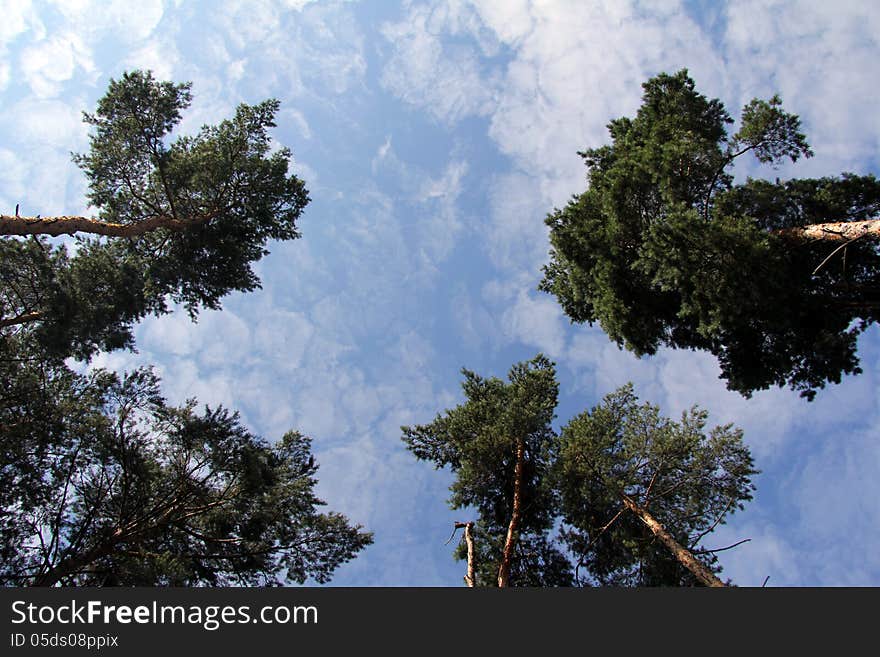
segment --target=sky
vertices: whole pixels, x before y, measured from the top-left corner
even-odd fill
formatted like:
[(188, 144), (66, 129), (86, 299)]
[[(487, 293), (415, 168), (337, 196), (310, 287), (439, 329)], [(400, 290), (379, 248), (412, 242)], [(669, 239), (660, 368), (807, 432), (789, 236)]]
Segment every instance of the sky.
[(880, 171), (879, 7), (872, 0), (646, 1), (531, 0), (388, 2), (120, 0), (0, 1), (0, 206), (7, 215), (20, 202), (22, 215), (88, 214), (86, 181), (69, 156), (87, 149), (88, 130), (81, 118), (125, 70), (150, 69), (160, 79), (192, 82), (194, 99), (178, 130), (184, 135), (233, 115), (236, 105), (274, 97), (282, 101), (272, 139), (293, 151), (293, 171), (305, 181), (312, 199), (300, 221), (302, 239), (268, 245), (271, 253), (256, 265), (263, 289), (225, 297), (222, 310), (203, 312), (195, 324), (182, 312), (142, 321), (135, 333), (139, 352), (99, 354), (89, 366), (124, 370), (154, 364), (172, 404), (195, 396), (201, 403), (236, 408), (249, 429), (271, 441), (293, 428), (311, 436), (319, 469), (318, 493), (329, 505), (375, 533), (375, 543), (337, 571), (333, 586), (461, 586), (464, 567), (446, 543), (454, 521), (473, 519), (467, 510), (448, 509), (450, 473), (417, 461), (402, 445), (400, 426), (426, 422), (462, 401), (460, 368), (504, 379), (511, 365), (543, 353), (556, 362), (561, 389), (557, 428), (629, 380), (639, 396), (675, 418), (696, 403), (710, 412), (710, 426), (731, 422), (742, 428), (759, 470), (754, 500), (702, 542), (709, 549), (751, 539), (718, 555), (725, 576), (742, 586), (770, 586), (880, 586), (880, 332), (872, 327), (858, 343), (864, 373), (822, 391), (811, 404), (787, 388), (758, 392), (749, 400), (726, 390), (713, 356), (669, 349), (642, 360), (611, 343), (598, 326), (571, 325), (552, 297), (536, 289), (549, 252), (544, 216), (586, 188), (586, 171), (577, 151), (606, 144), (609, 120), (636, 112), (646, 78), (687, 67), (701, 93), (721, 99), (734, 118), (749, 99), (780, 94), (787, 110), (798, 114), (816, 156), (776, 170), (738, 163), (736, 176), (809, 177)]

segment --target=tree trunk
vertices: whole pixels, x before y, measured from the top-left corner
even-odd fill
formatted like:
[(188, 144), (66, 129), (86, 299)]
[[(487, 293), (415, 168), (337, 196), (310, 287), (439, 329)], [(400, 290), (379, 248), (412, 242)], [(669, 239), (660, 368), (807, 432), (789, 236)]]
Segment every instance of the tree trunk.
[(511, 564), (516, 542), (516, 536), (521, 517), (522, 493), (522, 488), (524, 473), (525, 449), (525, 443), (524, 439), (517, 439), (516, 449), (513, 499), (511, 517), (509, 524), (498, 576), (498, 587), (505, 587), (509, 586)]
[(52, 587), (65, 577), (79, 572), (96, 560), (111, 553), (114, 549), (122, 536), (121, 530), (117, 530), (114, 534), (110, 536), (103, 542), (82, 553), (69, 556), (45, 572), (35, 577), (31, 585), (35, 587)]
[(834, 243), (841, 243), (848, 242), (860, 237), (880, 238), (880, 218), (870, 220), (846, 222), (834, 222), (815, 224), (799, 227), (792, 227), (776, 230), (774, 234), (795, 241), (822, 241)]
[(724, 587), (725, 585), (719, 578), (693, 556), (687, 549), (680, 545), (646, 509), (640, 506), (627, 496), (623, 495), (623, 501), (626, 507), (638, 516), (651, 530), (658, 539), (670, 550), (677, 560), (695, 576), (700, 582), (709, 587)]
[(86, 217), (75, 216), (39, 217), (23, 217), (7, 215), (0, 216), (0, 235), (42, 235), (55, 236), (78, 233), (87, 233), (112, 237), (135, 237), (160, 228), (165, 228), (175, 231), (180, 231), (192, 226), (206, 222), (216, 216), (216, 211), (184, 219), (178, 219), (168, 215), (153, 216), (131, 224), (110, 223)]
[(27, 313), (14, 317), (0, 319), (0, 328), (4, 328), (39, 320), (43, 317), (43, 313), (40, 311), (35, 311)]
[(472, 531), (474, 524), (472, 521), (467, 523), (455, 522), (455, 528), (464, 528), (464, 537), (467, 548), (467, 574), (464, 578), (465, 582), (468, 587), (476, 587), (475, 568), (475, 551)]

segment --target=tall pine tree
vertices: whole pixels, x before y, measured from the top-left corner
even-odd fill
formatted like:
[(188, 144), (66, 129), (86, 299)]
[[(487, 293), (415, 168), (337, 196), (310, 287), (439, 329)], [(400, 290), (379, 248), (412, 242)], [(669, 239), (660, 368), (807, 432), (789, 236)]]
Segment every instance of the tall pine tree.
[(507, 383), (495, 377), (485, 378), (464, 368), (462, 388), (468, 401), (439, 415), (429, 424), (402, 428), (404, 442), (418, 459), (433, 462), (437, 468), (449, 467), (456, 475), (449, 502), (452, 508), (475, 508), (480, 516), (475, 523), (474, 536), (477, 584), (499, 586), (560, 585), (570, 581), (567, 563), (549, 540), (554, 518), (554, 495), (547, 485), (547, 475), (556, 436), (552, 428), (558, 393), (554, 365), (541, 354), (532, 360), (511, 367)]
[[(146, 315), (167, 313), (169, 300), (183, 305), (193, 317), (201, 308), (218, 309), (222, 298), (231, 291), (252, 291), (261, 285), (251, 265), (267, 254), (267, 241), (299, 238), (296, 223), (309, 200), (303, 181), (288, 172), (292, 153), (284, 147), (273, 152), (269, 132), (280, 105), (277, 100), (239, 106), (233, 118), (202, 128), (195, 136), (170, 137), (192, 99), (190, 85), (156, 81), (149, 72), (135, 71), (111, 82), (95, 113), (83, 116), (92, 129), (89, 152), (74, 157), (89, 181), (89, 203), (97, 209), (97, 217), (0, 215), (0, 332), (6, 335), (13, 329), (35, 333), (42, 347), (54, 355), (85, 358), (97, 351), (133, 346), (132, 326)], [(77, 243), (75, 254), (45, 236), (75, 235)]]
[(748, 448), (742, 443), (742, 432), (727, 424), (705, 432), (707, 413), (695, 407), (683, 415), (679, 423), (662, 417), (656, 405), (640, 404), (630, 384), (605, 397), (600, 405), (573, 418), (561, 431), (558, 457), (554, 470), (564, 528), (562, 538), (578, 564), (577, 572), (590, 584), (643, 586), (658, 585), (723, 585), (716, 575), (720, 568), (714, 553), (700, 547), (701, 540), (752, 497), (751, 479), (756, 473)]
[[(84, 116), (93, 129), (89, 153), (74, 157), (90, 181), (89, 201), (98, 211), (97, 217), (6, 215), (0, 221), (0, 583), (18, 585), (263, 585), (328, 580), (335, 569), (372, 542), (371, 535), (336, 512), (320, 512), (310, 440), (294, 430), (272, 445), (247, 431), (235, 414), (220, 408), (197, 412), (194, 400), (176, 409), (161, 398), (158, 379), (147, 369), (121, 376), (100, 370), (85, 374), (68, 359), (89, 359), (96, 351), (134, 347), (133, 328), (144, 316), (169, 312), (169, 301), (181, 304), (194, 317), (201, 308), (216, 309), (226, 294), (260, 287), (251, 265), (266, 254), (268, 241), (298, 238), (296, 222), (309, 199), (303, 182), (289, 172), (291, 151), (271, 148), (269, 133), (279, 106), (277, 100), (239, 106), (233, 118), (171, 141), (170, 134), (191, 100), (190, 85), (156, 81), (150, 73), (136, 71), (111, 82), (95, 113)], [(68, 249), (61, 235), (74, 235), (76, 249)]]
[(559, 391), (554, 364), (540, 355), (510, 368), (507, 382), (463, 370), (465, 401), (428, 424), (402, 428), (404, 442), (417, 458), (433, 462), (437, 468), (449, 467), (455, 475), (449, 502), (452, 508), (474, 508), (478, 514), (456, 556), (467, 560), (479, 586), (662, 585), (723, 585), (716, 575), (721, 570), (713, 553), (701, 547), (701, 541), (751, 498), (752, 459), (739, 431), (728, 425), (704, 433), (707, 412), (694, 408), (677, 423), (662, 417), (656, 407), (639, 403), (630, 384), (609, 395), (599, 406), (572, 419), (558, 434), (552, 426)]
[(573, 322), (598, 322), (611, 339), (638, 355), (653, 354), (661, 346), (704, 350), (716, 355), (729, 388), (748, 396), (754, 391), (788, 384), (810, 400), (826, 384), (859, 372), (857, 336), (876, 321), (880, 300), (880, 258), (877, 247), (880, 228), (880, 183), (870, 174), (770, 182), (751, 179), (736, 185), (729, 170), (737, 159), (749, 153), (767, 165), (812, 156), (797, 116), (784, 112), (779, 98), (751, 101), (743, 110), (738, 132), (728, 133), (732, 120), (719, 100), (710, 100), (698, 92), (685, 69), (674, 75), (662, 74), (645, 82), (643, 102), (635, 117), (614, 119), (609, 125), (611, 144), (581, 152), (588, 168), (588, 189), (547, 217), (552, 248), (540, 288), (554, 295)]

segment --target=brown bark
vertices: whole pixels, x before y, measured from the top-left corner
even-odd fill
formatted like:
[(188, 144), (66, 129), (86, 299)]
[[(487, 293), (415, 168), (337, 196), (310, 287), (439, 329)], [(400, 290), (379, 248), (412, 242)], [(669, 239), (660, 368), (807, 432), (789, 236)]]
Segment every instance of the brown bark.
[(834, 243), (848, 242), (858, 238), (867, 237), (875, 239), (880, 238), (880, 218), (862, 221), (842, 222), (832, 222), (808, 225), (801, 227), (792, 227), (773, 231), (777, 235), (795, 241), (822, 241)]
[(651, 530), (654, 534), (672, 553), (679, 562), (692, 573), (700, 582), (709, 587), (724, 587), (725, 585), (719, 578), (700, 562), (685, 548), (679, 544), (647, 510), (636, 503), (628, 496), (622, 495), (623, 501), (625, 506), (639, 517)]
[(39, 311), (35, 311), (27, 313), (14, 317), (0, 319), (0, 328), (4, 328), (21, 324), (27, 323), (32, 321), (36, 321), (42, 318), (43, 313)]
[(525, 443), (524, 439), (518, 439), (516, 445), (516, 452), (514, 472), (514, 485), (512, 509), (498, 576), (498, 587), (509, 587), (510, 570), (516, 542), (516, 538), (522, 511), (522, 488), (524, 475)]
[(206, 222), (214, 217), (217, 213), (207, 213), (184, 219), (180, 219), (167, 215), (152, 216), (137, 222), (129, 224), (112, 223), (81, 216), (23, 217), (7, 215), (0, 215), (0, 235), (40, 235), (57, 236), (66, 234), (85, 233), (113, 237), (136, 237), (160, 228), (165, 228), (175, 231), (180, 231), (192, 226)]
[(464, 578), (465, 582), (468, 587), (476, 587), (475, 568), (475, 550), (472, 532), (474, 522), (461, 523), (456, 521), (455, 528), (464, 528), (464, 538), (467, 549), (467, 574)]

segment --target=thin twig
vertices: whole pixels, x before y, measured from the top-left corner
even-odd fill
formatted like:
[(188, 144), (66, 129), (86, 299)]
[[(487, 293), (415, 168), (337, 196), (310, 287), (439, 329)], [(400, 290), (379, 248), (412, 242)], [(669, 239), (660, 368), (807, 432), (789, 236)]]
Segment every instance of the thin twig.
[(600, 529), (599, 533), (591, 540), (586, 549), (588, 549), (594, 545), (595, 543), (605, 532), (620, 516), (624, 511), (626, 507), (622, 507), (608, 523)]
[(655, 470), (652, 476), (643, 498), (643, 505), (647, 505), (651, 491), (655, 482), (657, 476), (659, 472), (659, 468)]
[(444, 544), (444, 545), (448, 545), (454, 537), (456, 532), (458, 528), (466, 526), (464, 524), (457, 522), (454, 525), (453, 531), (449, 538)]
[(709, 550), (707, 549), (695, 550), (694, 553), (702, 554), (715, 553), (731, 549), (743, 543), (751, 541), (751, 538), (747, 538), (739, 541), (731, 545), (721, 548)]
[(868, 233), (862, 233), (839, 246), (826, 257), (815, 269), (810, 276), (815, 276), (824, 265), (835, 255), (840, 251), (846, 248), (850, 244), (867, 234)]
[(713, 524), (705, 531), (698, 536), (691, 544), (690, 548), (693, 549), (705, 536), (713, 531), (717, 526), (727, 512), (730, 508), (734, 501), (734, 498), (730, 498), (729, 502), (719, 516), (715, 520)]

